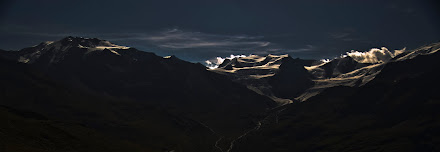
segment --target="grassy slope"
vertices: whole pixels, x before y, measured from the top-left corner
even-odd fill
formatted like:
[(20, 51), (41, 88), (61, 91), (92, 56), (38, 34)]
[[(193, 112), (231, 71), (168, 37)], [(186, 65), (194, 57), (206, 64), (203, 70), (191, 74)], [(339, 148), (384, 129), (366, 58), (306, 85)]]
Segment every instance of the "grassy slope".
[[(123, 99), (115, 99), (111, 97), (93, 95), (86, 92), (74, 90), (52, 81), (40, 73), (32, 70), (25, 65), (2, 60), (0, 73), (0, 84), (3, 88), (0, 91), (1, 104), (9, 107), (42, 115), (48, 119), (47, 121), (31, 120), (6, 116), (16, 121), (15, 127), (5, 127), (3, 132), (11, 133), (1, 142), (5, 149), (11, 145), (23, 145), (19, 147), (34, 149), (42, 149), (36, 144), (29, 143), (39, 142), (40, 138), (39, 133), (48, 131), (47, 136), (61, 139), (55, 140), (53, 144), (48, 144), (46, 148), (51, 148), (61, 150), (59, 147), (65, 147), (61, 144), (75, 143), (81, 146), (70, 148), (76, 151), (81, 151), (81, 147), (86, 151), (107, 151), (110, 149), (117, 149), (119, 143), (124, 148), (128, 150), (133, 149), (152, 151), (174, 150), (202, 151), (211, 150), (217, 137), (213, 135), (209, 130), (192, 120), (173, 112), (159, 106), (154, 106), (144, 102), (139, 102)], [(115, 144), (105, 143), (108, 148), (94, 150), (95, 146), (87, 146), (92, 140), (78, 140), (68, 139), (69, 135), (78, 135), (83, 137), (83, 139), (88, 139), (89, 137), (81, 135), (83, 129), (88, 132), (99, 132), (96, 134), (104, 134), (114, 139)], [(51, 132), (50, 127), (65, 129), (66, 134), (64, 138), (56, 132)], [(14, 128), (24, 132), (16, 136)], [(23, 140), (10, 140), (13, 135)], [(97, 141), (105, 139), (104, 137), (95, 138)], [(99, 147), (99, 143), (90, 143)], [(80, 125), (70, 125), (72, 124), (82, 124)], [(31, 137), (27, 138), (28, 133)], [(28, 125), (36, 127), (27, 127)]]

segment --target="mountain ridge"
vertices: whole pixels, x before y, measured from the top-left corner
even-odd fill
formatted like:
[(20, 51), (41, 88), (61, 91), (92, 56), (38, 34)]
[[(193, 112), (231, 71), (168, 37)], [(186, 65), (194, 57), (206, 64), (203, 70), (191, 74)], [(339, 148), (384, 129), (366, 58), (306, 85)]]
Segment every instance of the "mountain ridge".
[[(336, 136), (340, 135), (361, 140), (379, 135), (381, 131), (394, 140), (393, 129), (387, 129), (382, 126), (394, 126), (405, 121), (412, 125), (417, 125), (414, 118), (403, 111), (422, 115), (437, 114), (434, 109), (438, 99), (434, 90), (421, 87), (437, 85), (438, 52), (440, 43), (436, 43), (413, 50), (406, 51), (382, 62), (372, 63), (361, 63), (352, 58), (346, 56), (326, 62), (299, 59), (286, 55), (249, 56), (227, 59), (216, 69), (209, 69), (199, 63), (191, 63), (173, 56), (161, 57), (152, 53), (114, 44), (104, 40), (75, 37), (67, 37), (58, 41), (46, 42), (17, 51), (8, 51), (0, 50), (0, 83), (3, 88), (0, 92), (0, 113), (10, 116), (9, 120), (38, 127), (34, 128), (19, 127), (27, 132), (45, 132), (45, 135), (34, 135), (30, 138), (22, 137), (6, 125), (0, 125), (0, 136), (9, 138), (16, 137), (26, 139), (25, 148), (44, 151), (44, 147), (29, 143), (40, 139), (44, 145), (60, 151), (70, 150), (87, 151), (94, 149), (98, 151), (118, 151), (122, 148), (137, 151), (282, 151), (292, 150), (311, 151), (330, 149), (345, 150), (332, 146), (333, 141), (340, 141)], [(94, 146), (84, 147), (61, 148), (65, 143), (48, 141), (47, 139), (59, 139), (81, 145), (111, 145), (104, 150)], [(109, 137), (109, 140), (98, 143), (91, 142), (86, 135), (70, 136), (81, 130), (89, 131), (97, 138)], [(65, 131), (68, 137), (51, 131), (44, 123)], [(373, 140), (373, 143), (382, 142), (386, 148), (390, 148), (388, 137), (383, 140)], [(422, 132), (436, 133), (429, 130), (429, 126), (421, 126), (423, 131), (415, 134), (426, 135)], [(353, 133), (357, 130), (369, 132), (370, 136)], [(394, 110), (397, 114), (387, 115), (387, 109)], [(357, 147), (364, 148), (370, 144), (365, 142)], [(2, 134), (3, 130), (12, 130), (8, 135)], [(403, 134), (409, 137), (420, 138), (411, 134)], [(338, 142), (349, 147), (352, 143)], [(19, 144), (14, 141), (2, 145)], [(437, 147), (427, 144), (428, 149)], [(421, 147), (418, 142), (413, 142), (417, 147)], [(421, 119), (430, 122), (435, 119)]]
[(325, 88), (321, 93), (309, 98), (306, 102), (297, 102), (277, 108), (262, 125), (261, 129), (254, 131), (236, 145), (236, 151), (355, 151), (439, 151), (438, 143), (439, 133), (436, 129), (440, 126), (438, 107), (440, 102), (440, 98), (435, 88), (440, 84), (438, 77), (440, 73), (436, 71), (440, 66), (439, 57), (439, 44), (432, 44), (412, 51), (429, 52), (425, 54), (421, 53), (405, 60), (390, 60), (373, 79), (364, 85), (357, 87), (344, 86), (344, 85)]
[[(112, 107), (107, 110), (96, 107), (83, 102), (75, 102), (65, 98), (63, 93), (59, 95), (47, 93), (37, 94), (30, 93), (29, 97), (44, 99), (53, 102), (44, 102), (36, 108), (29, 107), (31, 100), (25, 100), (15, 93), (7, 100), (2, 101), (1, 104), (26, 111), (33, 111), (47, 116), (51, 119), (60, 120), (80, 120), (98, 130), (117, 138), (121, 138), (137, 145), (152, 144), (139, 137), (153, 138), (147, 134), (156, 134), (154, 129), (159, 133), (164, 133), (167, 129), (179, 135), (179, 139), (189, 138), (195, 143), (180, 143), (178, 139), (167, 135), (164, 139), (158, 140), (158, 146), (163, 148), (196, 151), (198, 143), (209, 142), (213, 144), (203, 144), (200, 151), (216, 151), (213, 145), (218, 138), (222, 138), (220, 146), (225, 148), (229, 146), (229, 142), (233, 140), (249, 127), (253, 127), (254, 120), (259, 118), (267, 110), (275, 106), (272, 100), (248, 90), (245, 86), (233, 82), (224, 76), (209, 71), (199, 64), (187, 62), (174, 57), (162, 57), (132, 48), (117, 48), (95, 48), (101, 46), (100, 42), (91, 45), (87, 48), (78, 46), (77, 42), (96, 39), (81, 39), (69, 41), (70, 37), (59, 41), (32, 47), (17, 51), (10, 51), (0, 52), (1, 57), (10, 60), (10, 64), (20, 64), (17, 70), (27, 68), (37, 71), (47, 79), (71, 90), (81, 90), (77, 97), (89, 101), (95, 100), (104, 107)], [(155, 114), (155, 110), (150, 113), (141, 111), (145, 104), (150, 105), (148, 109), (165, 109), (164, 114)], [(186, 137), (185, 132), (176, 132), (182, 128), (189, 128), (196, 127), (192, 132), (203, 132), (199, 134), (191, 134)], [(78, 116), (82, 115), (108, 115), (100, 120), (93, 117), (97, 122)], [(156, 121), (165, 121), (164, 129), (157, 128), (147, 130), (158, 125), (145, 125)], [(125, 118), (118, 116), (133, 113), (140, 116), (133, 117), (133, 122), (126, 122)], [(53, 103), (66, 107), (59, 109), (51, 109)], [(57, 47), (53, 44), (68, 42), (66, 47)], [(134, 129), (144, 133), (137, 138), (133, 138), (136, 133)], [(127, 107), (119, 103), (119, 100), (131, 103)], [(128, 126), (116, 132), (111, 131), (117, 129), (119, 125)], [(32, 92), (39, 89), (31, 86), (27, 91)], [(157, 115), (166, 120), (159, 120), (150, 117)], [(48, 87), (48, 91), (57, 92), (55, 87)], [(107, 98), (118, 101), (117, 104), (109, 102)], [(81, 114), (77, 111), (97, 111), (93, 112)], [(137, 121), (142, 124), (140, 128), (133, 124)], [(115, 121), (116, 125), (111, 125), (115, 118), (125, 121)], [(177, 119), (179, 126), (170, 125)], [(29, 62), (20, 62), (22, 58), (29, 59)], [(1, 71), (6, 75), (14, 74), (6, 71)], [(133, 110), (131, 112), (125, 111), (126, 107)], [(4, 82), (10, 86), (14, 89), (14, 85)], [(168, 147), (160, 142), (169, 143)], [(52, 101), (58, 98), (60, 103)], [(61, 113), (55, 117), (55, 111)], [(174, 116), (167, 116), (170, 112)], [(46, 81), (40, 84), (45, 86)], [(183, 118), (176, 119), (178, 115)], [(71, 41), (73, 46), (69, 47)], [(22, 78), (26, 80), (30, 78)]]

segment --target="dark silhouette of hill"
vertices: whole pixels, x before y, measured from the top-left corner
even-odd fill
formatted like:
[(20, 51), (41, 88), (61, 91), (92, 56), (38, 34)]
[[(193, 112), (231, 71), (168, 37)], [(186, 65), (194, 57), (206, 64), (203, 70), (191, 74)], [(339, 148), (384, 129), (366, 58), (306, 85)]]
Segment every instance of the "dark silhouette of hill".
[(289, 56), (283, 59), (281, 64), (279, 68), (279, 73), (278, 73), (272, 77), (270, 77), (268, 81), (273, 91), (275, 96), (282, 98), (285, 98), (293, 100), (300, 95), (307, 89), (311, 87), (314, 83), (311, 78), (310, 73), (303, 67), (306, 65), (311, 65), (311, 60), (294, 59)]
[(165, 58), (135, 49), (115, 45), (103, 40), (72, 37), (68, 37), (59, 41), (42, 43), (34, 47), (26, 48), (19, 51), (2, 51), (2, 75), (1, 82), (3, 91), (0, 104), (16, 109), (38, 113), (54, 121), (78, 122), (100, 133), (137, 146), (141, 149), (192, 151), (214, 151), (218, 149), (214, 145), (219, 138), (223, 138), (219, 145), (225, 148), (229, 146), (229, 142), (254, 125), (254, 120), (267, 110), (275, 105), (272, 100), (257, 94), (243, 86), (233, 82), (224, 76), (208, 71), (200, 64), (196, 64), (183, 61), (173, 56)]

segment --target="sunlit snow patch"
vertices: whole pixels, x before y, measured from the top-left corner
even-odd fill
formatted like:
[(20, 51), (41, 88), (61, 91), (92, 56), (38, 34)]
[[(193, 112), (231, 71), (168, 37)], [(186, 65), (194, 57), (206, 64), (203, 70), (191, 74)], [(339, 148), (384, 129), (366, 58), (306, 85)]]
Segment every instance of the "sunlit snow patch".
[(235, 58), (248, 57), (245, 55), (234, 55), (232, 54), (228, 57), (224, 57), (226, 58), (221, 57), (217, 57), (213, 59), (207, 60), (205, 62), (206, 66), (211, 69), (215, 69), (224, 62), (225, 59), (229, 59), (230, 60)]

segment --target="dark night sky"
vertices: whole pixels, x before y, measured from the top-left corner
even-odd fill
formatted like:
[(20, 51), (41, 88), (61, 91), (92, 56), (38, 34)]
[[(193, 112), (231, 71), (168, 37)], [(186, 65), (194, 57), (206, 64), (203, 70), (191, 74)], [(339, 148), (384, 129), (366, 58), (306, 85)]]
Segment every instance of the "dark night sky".
[(316, 0), (301, 1), (289, 0), (176, 0), (146, 0), (142, 1), (126, 0), (68, 0), (1, 0), (0, 5), (0, 48), (8, 50), (15, 50), (40, 43), (44, 41), (57, 40), (67, 36), (95, 37), (108, 40), (117, 44), (128, 46), (155, 53), (162, 56), (173, 54), (183, 59), (196, 62), (218, 56), (228, 56), (232, 54), (289, 54), (294, 57), (319, 59), (324, 58), (331, 58), (352, 50), (366, 51), (371, 48), (385, 46), (391, 50), (400, 49), (404, 47), (413, 48), (440, 40), (440, 4), (433, 0)]

